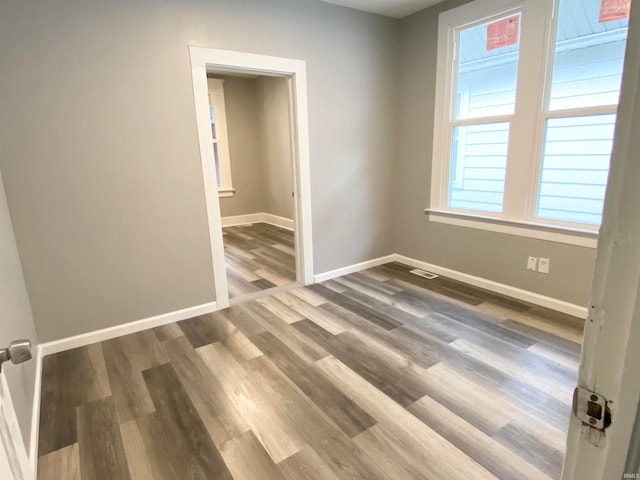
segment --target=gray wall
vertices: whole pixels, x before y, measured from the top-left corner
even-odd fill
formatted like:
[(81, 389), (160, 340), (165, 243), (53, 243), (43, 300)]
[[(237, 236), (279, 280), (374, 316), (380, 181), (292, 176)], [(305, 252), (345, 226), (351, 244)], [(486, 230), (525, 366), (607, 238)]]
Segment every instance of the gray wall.
[[(4, 348), (13, 340), (25, 338), (32, 340), (34, 354), (38, 342), (27, 292), (24, 280), (19, 256), (6, 201), (2, 179), (0, 176), (0, 346)], [(25, 445), (28, 452), (31, 429), (31, 417), (34, 394), (36, 363), (34, 359), (26, 363), (15, 365), (8, 363), (4, 364), (3, 368), (7, 381)]]
[(290, 126), (289, 97), (288, 80), (284, 78), (262, 77), (257, 80), (258, 98), (261, 103), (260, 118), (263, 159), (262, 157), (265, 187), (265, 212), (278, 216), (290, 219), (294, 218), (294, 204), (291, 194), (293, 190)]
[(314, 1), (284, 0), (112, 0), (64, 0), (57, 2), (6, 0), (0, 6), (0, 71), (3, 77), (0, 92), (0, 163), (36, 325), (42, 342), (137, 320), (214, 300), (214, 287), (187, 44), (193, 44), (300, 59), (307, 61), (315, 271), (319, 273), (391, 253), (389, 183), (395, 123), (398, 21)]
[(266, 187), (263, 170), (263, 146), (261, 125), (259, 121), (259, 103), (256, 79), (217, 76), (225, 79), (224, 89), (228, 136), (233, 187), (236, 191), (233, 196), (220, 198), (221, 213), (223, 217), (263, 212), (265, 203)]
[[(581, 305), (587, 305), (594, 265), (595, 249), (591, 249), (462, 227), (430, 222), (423, 211), (429, 202), (435, 93), (438, 18), (439, 13), (466, 2), (454, 0), (436, 6), (408, 17), (402, 21), (401, 40), (401, 64), (398, 88), (400, 92), (397, 152), (394, 163), (394, 194), (393, 211), (394, 250), (401, 254), (445, 267)], [(525, 270), (526, 259), (529, 255), (551, 258), (551, 269), (548, 276)]]

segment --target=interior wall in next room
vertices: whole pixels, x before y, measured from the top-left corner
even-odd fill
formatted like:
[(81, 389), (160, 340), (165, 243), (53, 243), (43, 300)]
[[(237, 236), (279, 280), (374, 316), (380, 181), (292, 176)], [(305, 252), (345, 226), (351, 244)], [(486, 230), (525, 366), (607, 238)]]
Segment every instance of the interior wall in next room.
[(261, 131), (259, 123), (258, 109), (260, 104), (257, 97), (257, 86), (256, 79), (214, 75), (218, 78), (224, 78), (224, 90), (228, 137), (233, 188), (236, 190), (232, 196), (219, 198), (222, 217), (243, 215), (262, 212), (265, 204), (265, 184), (263, 180)]
[(289, 90), (288, 79), (280, 77), (269, 77), (245, 78), (213, 75), (224, 80), (225, 103), (232, 179), (234, 191), (233, 196), (220, 198), (221, 211), (222, 217), (266, 213), (293, 220), (293, 192)]
[(259, 115), (259, 124), (261, 129), (262, 149), (262, 157), (265, 187), (265, 212), (289, 219), (294, 219), (293, 183), (291, 145), (289, 82), (288, 78), (272, 77), (260, 77), (257, 82), (258, 101), (260, 102)]

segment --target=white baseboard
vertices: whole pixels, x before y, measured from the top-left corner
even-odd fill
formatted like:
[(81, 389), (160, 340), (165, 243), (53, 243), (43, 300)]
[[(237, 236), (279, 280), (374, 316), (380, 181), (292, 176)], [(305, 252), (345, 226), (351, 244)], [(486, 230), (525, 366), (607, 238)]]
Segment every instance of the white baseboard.
[(588, 312), (587, 307), (577, 305), (522, 289), (440, 266), (397, 254), (393, 254), (315, 275), (315, 281), (320, 282), (391, 262), (398, 262), (406, 265), (425, 270), (493, 292), (505, 295), (510, 297), (581, 318), (586, 319)]
[(498, 293), (520, 300), (545, 307), (550, 309), (585, 319), (588, 313), (587, 307), (580, 306), (551, 297), (546, 296), (505, 284), (500, 283), (447, 268), (425, 262), (397, 254), (394, 261), (417, 268), (425, 270), (465, 283), (493, 292)]
[(263, 212), (259, 213), (249, 214), (234, 216), (222, 217), (222, 227), (238, 226), (255, 223), (266, 223), (293, 231), (294, 229), (294, 220)]
[(221, 219), (222, 223), (222, 227), (238, 226), (248, 224), (254, 223), (258, 223), (263, 221), (263, 213), (255, 213), (253, 214), (247, 214), (243, 215), (222, 217)]
[(314, 279), (316, 283), (321, 282), (345, 275), (371, 268), (395, 261), (396, 255), (392, 254), (387, 256), (381, 257), (352, 265), (315, 275)]
[(31, 464), (31, 469), (33, 473), (33, 478), (37, 480), (38, 456), (39, 428), (41, 397), (42, 374), (43, 360), (42, 348), (38, 345), (35, 352), (36, 369), (32, 414), (32, 419), (29, 452), (29, 460)]
[(289, 230), (294, 231), (294, 220), (283, 217), (277, 216), (272, 214), (264, 213), (263, 222), (276, 226)]
[(43, 356), (52, 354), (87, 345), (136, 332), (213, 312), (217, 310), (217, 305), (215, 301), (204, 304), (175, 311), (123, 324), (54, 341), (41, 344), (40, 348)]

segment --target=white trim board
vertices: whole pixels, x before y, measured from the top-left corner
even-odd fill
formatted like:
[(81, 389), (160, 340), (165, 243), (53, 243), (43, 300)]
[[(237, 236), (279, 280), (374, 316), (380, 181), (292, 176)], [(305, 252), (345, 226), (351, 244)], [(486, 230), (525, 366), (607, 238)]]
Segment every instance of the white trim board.
[(34, 392), (32, 414), (32, 419), (29, 452), (29, 461), (30, 461), (34, 479), (37, 479), (38, 455), (39, 429), (40, 414), (41, 394), (43, 356), (41, 347), (39, 344), (36, 348), (35, 357), (36, 367)]
[(322, 273), (315, 276), (315, 282), (321, 282), (344, 275), (356, 272), (391, 262), (398, 262), (406, 265), (425, 270), (493, 292), (497, 293), (584, 319), (587, 317), (587, 307), (577, 305), (522, 289), (440, 266), (397, 254), (392, 254), (338, 269)]
[(397, 255), (393, 254), (350, 265), (315, 275), (314, 279), (316, 283), (322, 282), (328, 280), (364, 270), (392, 262), (396, 261)]
[(222, 217), (222, 227), (238, 226), (255, 223), (266, 223), (292, 231), (294, 230), (294, 220), (263, 212), (261, 213), (247, 214), (243, 215)]
[(424, 211), (428, 216), (429, 221), (440, 223), (484, 230), (529, 238), (590, 248), (597, 248), (598, 232), (590, 232), (560, 227), (554, 227), (521, 221), (509, 221), (502, 219), (483, 217), (479, 215), (445, 211), (436, 211), (429, 208)]
[(39, 347), (41, 351), (41, 355), (44, 356), (99, 342), (113, 338), (137, 332), (202, 315), (219, 310), (215, 301), (200, 305), (179, 310), (119, 325), (98, 330), (41, 344)]

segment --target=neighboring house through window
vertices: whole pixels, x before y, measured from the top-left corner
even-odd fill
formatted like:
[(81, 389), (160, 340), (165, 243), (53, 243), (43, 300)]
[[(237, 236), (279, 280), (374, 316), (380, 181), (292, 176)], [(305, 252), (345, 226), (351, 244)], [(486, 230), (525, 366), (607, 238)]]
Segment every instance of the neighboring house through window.
[(505, 222), (535, 228), (556, 228), (596, 233), (600, 225), (612, 146), (628, 26), (626, 1), (614, 2), (606, 0), (525, 0), (517, 2), (500, 0), (479, 0), (440, 14), (439, 26), (437, 90), (430, 214), (434, 219), (459, 216), (496, 223)]
[(208, 78), (208, 92), (210, 119), (211, 123), (212, 142), (217, 178), (219, 197), (225, 197), (232, 196), (234, 192), (232, 184), (229, 148), (227, 130), (226, 113), (224, 93), (224, 79)]

